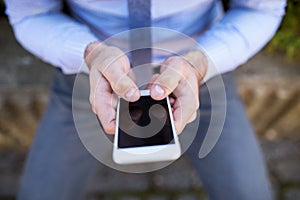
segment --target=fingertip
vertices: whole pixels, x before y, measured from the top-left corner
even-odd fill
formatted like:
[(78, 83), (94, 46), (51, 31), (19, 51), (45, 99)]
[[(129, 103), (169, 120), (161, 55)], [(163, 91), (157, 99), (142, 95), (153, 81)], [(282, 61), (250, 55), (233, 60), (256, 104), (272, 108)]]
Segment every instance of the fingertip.
[(112, 135), (116, 133), (115, 132), (116, 125), (115, 121), (113, 121), (107, 125), (104, 129), (104, 131), (108, 134)]
[(150, 93), (151, 97), (156, 100), (160, 100), (164, 98), (165, 98), (165, 91), (160, 85), (156, 84), (152, 86)]
[(173, 105), (175, 103), (175, 99), (173, 97), (169, 97), (170, 104)]
[(136, 88), (131, 88), (125, 95), (125, 99), (131, 102), (137, 101), (140, 97), (140, 93), (138, 89)]
[(106, 133), (110, 135), (114, 135), (115, 133), (115, 129), (108, 129), (104, 131), (106, 132)]
[(140, 96), (141, 96), (140, 91), (138, 88), (136, 91), (134, 102), (135, 101), (139, 100)]
[(180, 135), (181, 134), (183, 129), (182, 129), (180, 125), (175, 123), (175, 127), (177, 135)]
[(182, 125), (182, 121), (181, 116), (177, 115), (179, 114), (176, 109), (173, 111), (173, 116), (175, 128), (177, 133), (177, 135), (181, 134), (181, 133), (183, 129)]
[(139, 100), (140, 96), (140, 92), (137, 88), (134, 93), (129, 100), (130, 102), (134, 102), (138, 100)]

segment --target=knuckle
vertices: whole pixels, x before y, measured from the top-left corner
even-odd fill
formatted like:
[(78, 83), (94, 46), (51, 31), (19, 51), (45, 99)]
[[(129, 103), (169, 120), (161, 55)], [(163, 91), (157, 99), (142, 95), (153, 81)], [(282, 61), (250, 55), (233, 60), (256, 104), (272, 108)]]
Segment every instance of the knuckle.
[(94, 111), (101, 120), (103, 113), (99, 106), (95, 105), (95, 102), (92, 106), (92, 107)]
[(178, 127), (177, 134), (181, 134), (183, 130), (184, 126), (183, 128), (183, 125), (181, 125)]
[(114, 84), (112, 86), (113, 90), (118, 93), (124, 93), (130, 86), (130, 81), (127, 79), (123, 78), (119, 80)]
[(178, 80), (177, 80), (171, 75), (166, 75), (162, 76), (162, 77), (158, 79), (158, 83), (164, 87), (171, 91), (178, 85)]
[(200, 106), (200, 102), (198, 98), (196, 98), (195, 105), (195, 110), (198, 110)]
[(176, 64), (172, 66), (176, 67), (175, 68), (186, 65), (186, 63), (187, 65), (186, 60), (179, 56), (174, 56), (173, 58), (172, 56), (171, 62)]
[(193, 113), (187, 123), (191, 123), (192, 122), (196, 119), (197, 115), (196, 113)]
[(106, 122), (107, 123), (102, 123), (103, 130), (108, 134), (114, 134), (115, 132), (115, 127), (113, 127), (110, 123)]
[(106, 74), (104, 75), (109, 75), (117, 73), (115, 72), (121, 69), (120, 65), (121, 66), (123, 66), (125, 62), (125, 61), (120, 60), (120, 58), (112, 56), (108, 56), (102, 60), (100, 69), (101, 73)]
[(108, 64), (103, 63), (103, 65), (100, 71), (101, 71), (102, 74), (106, 77), (111, 78), (109, 77), (113, 77), (115, 76), (117, 72), (117, 68), (116, 68), (112, 66), (107, 63)]
[(111, 128), (110, 128), (104, 124), (103, 123), (103, 128), (106, 133), (111, 133), (112, 132)]
[(110, 57), (103, 58), (99, 57), (100, 58), (96, 59), (95, 64), (97, 63), (97, 67), (98, 69), (101, 73), (105, 73), (105, 72), (108, 68), (109, 70), (110, 62), (111, 64)]
[(173, 57), (169, 57), (167, 60), (168, 63), (173, 62), (177, 62), (182, 59), (181, 58), (180, 56), (171, 56)]
[(196, 102), (185, 103), (184, 108), (183, 112), (184, 110), (186, 113), (190, 113), (191, 114), (196, 112), (199, 108), (199, 104), (196, 100)]
[(89, 96), (89, 101), (92, 106), (93, 106), (94, 102), (94, 96), (95, 95), (91, 94)]
[(196, 111), (192, 116), (191, 121), (194, 121), (196, 119), (197, 115)]
[(163, 64), (162, 63), (161, 69), (163, 70), (167, 68), (173, 67), (181, 60), (179, 56), (174, 56), (167, 58)]
[(193, 113), (196, 112), (198, 111), (196, 110), (198, 110), (200, 105), (199, 101), (195, 101), (195, 102), (189, 104), (188, 106), (188, 110)]

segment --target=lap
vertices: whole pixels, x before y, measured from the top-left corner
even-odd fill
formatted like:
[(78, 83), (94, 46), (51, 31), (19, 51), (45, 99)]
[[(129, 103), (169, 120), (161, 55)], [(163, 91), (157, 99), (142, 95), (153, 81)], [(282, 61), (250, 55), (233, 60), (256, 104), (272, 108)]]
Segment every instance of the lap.
[(209, 113), (200, 118), (198, 133), (193, 143), (186, 153), (198, 171), (205, 188), (209, 195), (213, 199), (271, 199), (268, 179), (263, 158), (259, 146), (252, 128), (246, 116), (243, 105), (238, 95), (234, 80), (231, 74), (225, 74), (223, 77), (226, 94), (226, 102), (218, 106), (226, 106), (226, 113), (224, 126), (218, 141), (210, 153), (205, 157), (201, 159), (198, 156), (200, 147), (206, 135), (211, 115), (211, 108), (210, 93), (214, 92), (219, 93), (220, 87), (214, 87), (209, 92), (206, 86), (202, 86), (200, 112)]
[(72, 116), (72, 89), (75, 76), (68, 76), (62, 75), (60, 71), (56, 71), (54, 76), (49, 103), (43, 116), (28, 156), (18, 196), (18, 199), (24, 200), (53, 199), (83, 199), (84, 189), (84, 184), (87, 180), (91, 171), (97, 162), (89, 153), (82, 144), (77, 134)]
[[(90, 172), (98, 163), (89, 153), (82, 144), (77, 134), (72, 115), (72, 92), (75, 76), (65, 76), (58, 69), (55, 73), (50, 101), (46, 111), (38, 129), (35, 139), (30, 151), (24, 173), (19, 194), (19, 199), (23, 200), (30, 199), (81, 199), (84, 190), (84, 186), (87, 181)], [(230, 74), (223, 76), (225, 83), (227, 103), (224, 105), (227, 109), (224, 127), (218, 142), (209, 155), (202, 159), (198, 159), (198, 153), (210, 120), (210, 97), (207, 89), (204, 85), (201, 89), (201, 103), (200, 112), (204, 112), (208, 113), (200, 121), (198, 133), (192, 145), (187, 152), (187, 154), (198, 171), (204, 184), (205, 188), (213, 199), (254, 199), (250, 194), (257, 194), (256, 199), (268, 199), (269, 191), (265, 168), (261, 153), (254, 134), (244, 112), (244, 109), (236, 91), (235, 85)], [(219, 89), (216, 84), (212, 91), (217, 93)]]

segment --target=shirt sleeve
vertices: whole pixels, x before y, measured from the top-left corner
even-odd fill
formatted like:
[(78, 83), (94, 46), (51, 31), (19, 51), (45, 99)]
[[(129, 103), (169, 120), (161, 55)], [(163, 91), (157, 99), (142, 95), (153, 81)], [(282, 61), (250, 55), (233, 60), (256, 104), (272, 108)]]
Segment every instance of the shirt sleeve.
[(245, 62), (256, 53), (272, 38), (280, 24), (282, 18), (285, 12), (286, 0), (232, 0), (230, 4), (230, 8), (221, 20), (210, 27), (198, 40), (199, 48), (208, 57), (208, 70), (204, 80), (204, 82), (216, 75), (233, 70)]
[(10, 23), (13, 27), (14, 33), (19, 43), (30, 52), (45, 61), (57, 67), (60, 67), (65, 74), (72, 74), (76, 73), (82, 68), (84, 72), (88, 70), (84, 61), (84, 52), (87, 45), (92, 42), (97, 40), (93, 33), (84, 25), (77, 22), (73, 19), (61, 12), (62, 6), (61, 0), (41, 0), (37, 1), (27, 0), (5, 0), (6, 6), (6, 14), (8, 15)]

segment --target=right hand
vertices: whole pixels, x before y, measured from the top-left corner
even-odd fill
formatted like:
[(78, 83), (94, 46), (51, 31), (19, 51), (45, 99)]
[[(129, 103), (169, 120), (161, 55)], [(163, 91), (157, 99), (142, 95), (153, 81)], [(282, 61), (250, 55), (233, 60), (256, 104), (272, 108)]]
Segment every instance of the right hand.
[(105, 132), (110, 134), (114, 134), (116, 125), (116, 113), (117, 97), (114, 93), (128, 101), (137, 101), (140, 97), (140, 92), (133, 79), (130, 75), (130, 63), (128, 58), (123, 51), (116, 47), (108, 46), (103, 43), (95, 42), (87, 46), (84, 57), (87, 64), (90, 70), (89, 76), (90, 84), (90, 94), (89, 98), (93, 111), (98, 117), (102, 125)]

